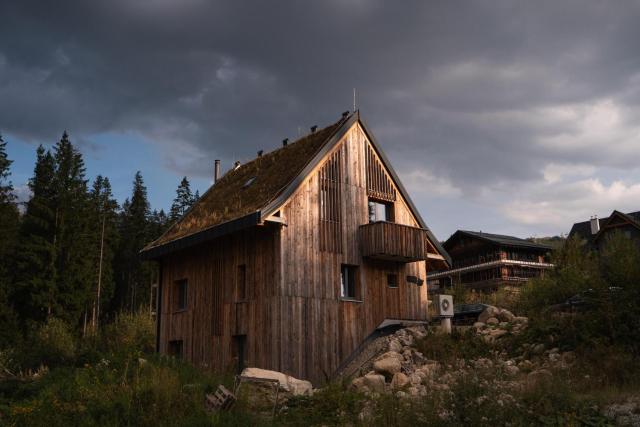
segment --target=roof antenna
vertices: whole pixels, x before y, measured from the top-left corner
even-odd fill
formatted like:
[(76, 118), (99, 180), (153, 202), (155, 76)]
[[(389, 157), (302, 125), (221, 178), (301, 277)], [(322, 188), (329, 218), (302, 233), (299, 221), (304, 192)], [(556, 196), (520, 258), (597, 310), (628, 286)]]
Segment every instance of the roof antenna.
[(353, 88), (353, 110), (355, 113), (356, 109), (356, 88)]

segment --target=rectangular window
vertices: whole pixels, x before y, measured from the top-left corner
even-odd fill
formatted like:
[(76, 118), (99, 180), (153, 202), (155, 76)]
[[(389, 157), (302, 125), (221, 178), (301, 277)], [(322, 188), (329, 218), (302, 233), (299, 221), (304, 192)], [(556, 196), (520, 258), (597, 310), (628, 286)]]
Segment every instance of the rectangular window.
[(247, 298), (246, 270), (246, 265), (238, 265), (237, 271), (236, 294), (236, 301), (245, 301)]
[(389, 202), (383, 202), (371, 199), (370, 198), (368, 202), (369, 222), (371, 223), (381, 221), (392, 222), (394, 221), (393, 214), (393, 203)]
[(183, 356), (183, 341), (181, 340), (172, 340), (174, 341), (169, 341), (169, 343), (168, 354), (177, 358), (182, 358)]
[(178, 311), (187, 309), (188, 299), (188, 283), (186, 279), (175, 281), (175, 299), (174, 297), (175, 305), (175, 310)]
[(387, 276), (387, 283), (389, 288), (398, 288), (398, 275), (393, 273), (389, 273)]
[(359, 291), (357, 266), (347, 265), (342, 265), (341, 270), (341, 297), (345, 299), (356, 299), (360, 298)]

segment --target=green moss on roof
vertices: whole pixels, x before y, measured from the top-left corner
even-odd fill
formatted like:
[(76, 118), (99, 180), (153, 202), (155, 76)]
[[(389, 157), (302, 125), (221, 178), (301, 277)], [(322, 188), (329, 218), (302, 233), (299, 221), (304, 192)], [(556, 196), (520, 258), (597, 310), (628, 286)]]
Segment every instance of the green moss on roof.
[[(322, 147), (345, 121), (341, 120), (332, 125), (310, 134), (286, 146), (259, 157), (227, 173), (214, 184), (185, 215), (162, 236), (147, 246), (145, 250), (200, 232), (215, 226), (260, 210), (279, 195), (300, 173)], [(255, 178), (251, 184), (245, 187), (250, 178)]]

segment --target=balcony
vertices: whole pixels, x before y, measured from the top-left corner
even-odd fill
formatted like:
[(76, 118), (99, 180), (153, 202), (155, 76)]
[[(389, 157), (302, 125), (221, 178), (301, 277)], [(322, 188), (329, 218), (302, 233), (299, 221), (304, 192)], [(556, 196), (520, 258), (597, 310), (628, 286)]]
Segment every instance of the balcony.
[(369, 258), (404, 263), (408, 263), (425, 260), (430, 257), (428, 243), (427, 233), (424, 229), (405, 225), (387, 222), (376, 222), (368, 224), (361, 225), (359, 229), (359, 235), (362, 255)]

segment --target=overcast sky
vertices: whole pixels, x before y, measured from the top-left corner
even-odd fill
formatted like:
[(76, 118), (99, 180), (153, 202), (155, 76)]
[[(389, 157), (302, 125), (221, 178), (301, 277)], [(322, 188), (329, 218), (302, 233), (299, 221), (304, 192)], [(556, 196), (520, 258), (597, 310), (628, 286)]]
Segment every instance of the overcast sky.
[(616, 210), (640, 210), (640, 1), (415, 1), (333, 0), (312, 2), (171, 0), (49, 1), (0, 1), (0, 128), (14, 162), (12, 181), (21, 195), (32, 172), (37, 144), (52, 145), (66, 128), (84, 154), (89, 175), (108, 175), (121, 202), (129, 193), (135, 170), (143, 171), (153, 208), (168, 208), (180, 178), (185, 174), (202, 193), (211, 183), (213, 159), (220, 158), (227, 169), (237, 159), (247, 161), (260, 149), (273, 150), (285, 136), (293, 139), (312, 125), (327, 126), (353, 105), (353, 88), (357, 89), (357, 106), (400, 175), (429, 226), (442, 241), (459, 228), (527, 237), (567, 233), (573, 222)]

